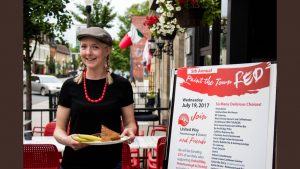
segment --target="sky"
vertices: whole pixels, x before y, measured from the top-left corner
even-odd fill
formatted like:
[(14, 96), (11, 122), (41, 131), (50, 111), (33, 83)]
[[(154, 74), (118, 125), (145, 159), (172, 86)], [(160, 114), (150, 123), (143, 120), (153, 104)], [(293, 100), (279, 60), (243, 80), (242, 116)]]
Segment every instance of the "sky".
[[(134, 4), (143, 2), (145, 0), (110, 0), (111, 5), (114, 9), (114, 12), (116, 12), (118, 16), (119, 15), (123, 15), (127, 9), (128, 8), (132, 5)], [(72, 25), (71, 28), (64, 33), (65, 37), (66, 40), (74, 47), (75, 47), (76, 41), (76, 24), (80, 24), (78, 22), (74, 20), (75, 25)], [(116, 38), (117, 38), (118, 29), (119, 25), (117, 16), (113, 22), (113, 26), (114, 24), (115, 26), (107, 30), (111, 35), (113, 39)], [(85, 5), (84, 0), (71, 0), (69, 4), (67, 6), (67, 10), (70, 10), (75, 12), (78, 11), (75, 5), (76, 4), (81, 4)], [(106, 2), (107, 2), (107, 0), (103, 0)]]

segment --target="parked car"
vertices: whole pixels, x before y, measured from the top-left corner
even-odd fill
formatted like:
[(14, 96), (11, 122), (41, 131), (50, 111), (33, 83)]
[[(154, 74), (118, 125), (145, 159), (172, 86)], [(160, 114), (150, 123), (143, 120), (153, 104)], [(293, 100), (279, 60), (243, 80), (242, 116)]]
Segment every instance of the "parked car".
[(79, 74), (78, 70), (72, 70), (68, 72), (68, 77), (74, 77), (78, 75), (79, 75)]
[[(26, 76), (27, 74), (25, 70), (23, 70), (23, 82), (27, 81), (26, 80)], [(31, 74), (31, 75), (35, 75), (32, 71)]]
[[(44, 95), (49, 94), (49, 90), (52, 93), (59, 92), (61, 89), (63, 82), (56, 77), (52, 75), (44, 75), (34, 74), (33, 76), (32, 74), (31, 82), (32, 88), (32, 92), (39, 92), (42, 96), (46, 96)], [(26, 83), (23, 83), (24, 90), (25, 92), (26, 87)]]

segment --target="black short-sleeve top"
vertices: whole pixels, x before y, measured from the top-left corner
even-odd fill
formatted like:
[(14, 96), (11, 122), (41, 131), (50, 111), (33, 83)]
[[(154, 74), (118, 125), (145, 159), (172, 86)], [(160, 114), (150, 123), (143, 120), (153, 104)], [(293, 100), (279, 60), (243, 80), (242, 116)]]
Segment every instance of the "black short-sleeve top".
[[(102, 124), (117, 132), (121, 133), (121, 108), (129, 105), (133, 103), (133, 94), (132, 87), (129, 81), (121, 76), (112, 73), (112, 77), (115, 83), (107, 86), (106, 92), (104, 97), (99, 103), (89, 103), (85, 97), (83, 86), (83, 82), (79, 84), (75, 83), (73, 77), (65, 81), (62, 87), (59, 98), (59, 105), (66, 107), (71, 109), (70, 114), (70, 134), (92, 134), (101, 132), (101, 124)], [(66, 146), (63, 157), (62, 164), (63, 168), (84, 168), (89, 169), (101, 164), (106, 166), (107, 169), (112, 168), (121, 160), (122, 144), (114, 144), (116, 145), (94, 146), (90, 146), (80, 150), (74, 151), (71, 147)], [(102, 95), (105, 82), (105, 79), (95, 80), (86, 79), (87, 92), (91, 99), (97, 99)]]

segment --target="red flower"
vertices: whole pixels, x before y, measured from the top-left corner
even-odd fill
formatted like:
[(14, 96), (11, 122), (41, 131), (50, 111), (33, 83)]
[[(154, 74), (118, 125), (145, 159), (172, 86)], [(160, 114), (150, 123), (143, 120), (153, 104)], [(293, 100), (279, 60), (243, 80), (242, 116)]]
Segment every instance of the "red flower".
[(176, 0), (177, 4), (179, 4), (181, 6), (188, 7), (192, 7), (200, 5), (197, 3), (199, 3), (198, 0)]
[(198, 1), (197, 3), (197, 0), (190, 0), (190, 2), (193, 6), (197, 5)]
[(181, 5), (183, 5), (185, 2), (186, 1), (188, 0), (177, 0), (177, 3)]
[(143, 24), (146, 26), (150, 27), (148, 28), (152, 27), (152, 25), (158, 22), (159, 17), (154, 15), (150, 16), (147, 16), (146, 19)]

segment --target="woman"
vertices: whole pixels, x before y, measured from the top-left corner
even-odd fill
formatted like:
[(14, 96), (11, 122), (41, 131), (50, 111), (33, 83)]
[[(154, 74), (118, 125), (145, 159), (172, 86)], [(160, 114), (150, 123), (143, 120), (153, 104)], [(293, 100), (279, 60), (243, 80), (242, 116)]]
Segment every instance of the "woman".
[[(62, 144), (66, 145), (63, 155), (61, 168), (66, 169), (94, 169), (98, 168), (109, 169), (114, 169), (121, 168), (122, 148), (122, 144), (102, 145), (97, 145), (91, 146), (76, 141), (71, 138), (71, 134), (92, 134), (101, 132), (101, 124), (117, 132), (121, 133), (121, 117), (123, 123), (124, 129), (121, 135), (125, 135), (130, 138), (128, 142), (132, 142), (135, 136), (136, 126), (134, 117), (133, 98), (132, 86), (128, 80), (118, 75), (109, 73), (109, 58), (112, 48), (112, 38), (106, 31), (98, 27), (90, 27), (80, 31), (76, 37), (80, 42), (80, 51), (81, 59), (85, 67), (82, 73), (77, 77), (68, 79), (64, 83), (60, 93), (56, 119), (57, 124), (54, 134), (55, 139)], [(67, 133), (68, 127), (70, 131)]]

